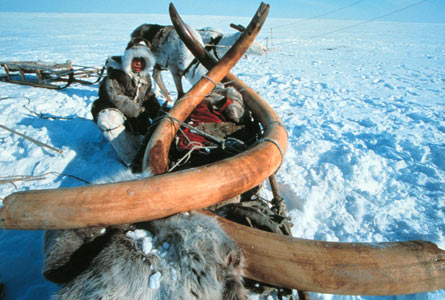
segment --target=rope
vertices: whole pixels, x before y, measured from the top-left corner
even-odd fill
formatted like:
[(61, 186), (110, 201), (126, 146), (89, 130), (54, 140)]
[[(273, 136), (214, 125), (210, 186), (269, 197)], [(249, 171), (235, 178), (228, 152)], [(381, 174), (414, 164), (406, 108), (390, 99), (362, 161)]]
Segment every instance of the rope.
[(62, 117), (52, 116), (46, 115), (42, 113), (38, 113), (30, 109), (25, 105), (22, 106), (29, 112), (37, 117), (41, 119), (45, 119), (62, 120), (72, 120), (76, 118), (84, 119), (90, 121), (89, 119), (81, 117), (75, 116), (77, 117)]
[(106, 132), (110, 132), (123, 127), (125, 131), (125, 126), (126, 125), (122, 124), (120, 125), (119, 125), (113, 128), (107, 129), (109, 128), (105, 128), (103, 129), (99, 127), (99, 129), (102, 133)]
[(211, 135), (190, 125), (180, 120), (175, 118), (170, 114), (167, 112), (166, 111), (166, 116), (172, 121), (174, 121), (181, 125), (182, 126), (194, 131), (194, 133), (196, 133), (205, 137), (219, 144), (224, 144), (225, 140)]
[[(191, 132), (198, 134), (220, 145), (222, 149), (229, 153), (233, 153), (237, 154), (241, 152), (241, 150), (235, 146), (240, 145), (245, 146), (244, 142), (238, 139), (234, 138), (229, 138), (225, 139), (216, 137), (203, 131), (196, 128), (174, 117), (166, 111), (165, 116), (173, 123), (175, 122), (179, 124), (183, 127), (185, 127), (191, 130)], [(181, 131), (188, 142), (188, 145), (192, 145), (192, 148), (179, 160), (176, 163), (168, 172), (170, 172), (174, 169), (180, 165), (187, 163), (190, 158), (193, 151), (198, 150), (204, 149), (207, 151), (218, 148), (215, 146), (205, 146), (200, 143), (195, 141), (191, 141), (187, 135), (182, 131), (181, 127), (179, 127), (178, 131)]]
[[(238, 79), (234, 79), (226, 82), (221, 82), (222, 86), (225, 87), (230, 86), (234, 83), (238, 81), (242, 81), (241, 80), (237, 78)], [(247, 90), (249, 88), (247, 85), (237, 90), (240, 94), (241, 93)]]
[(273, 139), (269, 138), (260, 138), (255, 144), (255, 145), (263, 142), (270, 142), (274, 144), (278, 149), (281, 155), (281, 161), (279, 167), (278, 166), (277, 170), (280, 169), (281, 166), (284, 159), (284, 152), (283, 150), (277, 141)]
[(183, 129), (179, 128), (179, 132), (180, 130), (188, 141), (188, 145), (192, 145), (192, 148), (180, 159), (168, 170), (168, 173), (171, 172), (177, 167), (185, 164), (190, 160), (192, 152), (196, 150), (206, 149), (207, 151), (211, 151), (209, 150), (217, 147), (205, 146), (200, 143), (195, 141), (191, 141), (188, 137), (182, 130)]
[(265, 130), (266, 129), (273, 125), (278, 125), (282, 127), (285, 127), (285, 125), (279, 121), (273, 121), (269, 123), (265, 126)]
[(218, 85), (214, 80), (206, 75), (203, 75), (202, 77), (207, 79), (213, 83), (216, 88)]
[[(44, 119), (63, 120), (72, 120), (76, 118), (91, 121), (91, 119), (86, 118), (78, 116), (72, 117), (62, 117), (45, 115), (44, 113), (38, 113), (32, 110), (25, 105), (23, 105), (23, 109), (24, 108), (29, 112), (37, 117), (41, 118), (39, 119)], [(29, 97), (23, 96), (16, 97), (12, 97), (6, 96), (8, 97), (4, 97), (0, 98), (0, 101), (11, 99), (19, 99), (26, 100), (28, 101), (28, 105), (31, 104), (31, 100)]]
[[(180, 159), (168, 170), (168, 173), (171, 172), (177, 167), (185, 164), (190, 160), (192, 152), (196, 150), (206, 149), (210, 149), (213, 147), (207, 147), (201, 146), (200, 142), (196, 144), (200, 144), (199, 145), (195, 145)], [(197, 142), (191, 142), (191, 144), (193, 144)]]

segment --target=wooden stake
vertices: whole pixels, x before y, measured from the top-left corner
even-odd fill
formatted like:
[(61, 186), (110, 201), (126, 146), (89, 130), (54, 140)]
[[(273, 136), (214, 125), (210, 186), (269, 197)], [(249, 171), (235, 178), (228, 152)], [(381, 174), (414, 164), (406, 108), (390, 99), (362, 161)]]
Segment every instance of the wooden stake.
[(26, 139), (27, 140), (32, 142), (42, 147), (55, 151), (59, 153), (63, 153), (63, 150), (58, 149), (50, 146), (32, 138), (25, 135), (21, 133), (7, 127), (0, 124), (0, 128), (2, 128), (10, 132), (20, 136)]
[(272, 47), (273, 45), (273, 40), (272, 27), (270, 30), (271, 44)]

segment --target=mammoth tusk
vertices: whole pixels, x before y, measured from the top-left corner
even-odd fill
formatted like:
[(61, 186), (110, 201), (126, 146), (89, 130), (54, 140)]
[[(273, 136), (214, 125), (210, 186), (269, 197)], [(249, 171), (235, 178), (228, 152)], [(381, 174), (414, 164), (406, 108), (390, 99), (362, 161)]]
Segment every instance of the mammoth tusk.
[[(249, 278), (275, 285), (294, 289), (324, 293), (354, 295), (393, 295), (426, 292), (445, 288), (445, 252), (432, 243), (424, 241), (417, 241), (378, 243), (338, 243), (309, 240), (277, 235), (254, 229), (217, 217), (219, 222), (230, 236), (244, 251), (247, 261), (247, 271), (245, 275)], [(262, 98), (249, 88), (233, 74), (229, 73), (224, 80), (233, 82), (233, 86), (242, 91), (243, 96), (247, 104), (254, 114), (267, 129), (268, 120), (262, 118), (261, 110), (258, 105)], [(194, 46), (189, 48), (198, 60), (209, 69), (216, 61), (190, 36), (182, 35), (183, 41)]]
[[(437, 290), (445, 288), (445, 252), (432, 243), (423, 241), (388, 242), (384, 243), (348, 243), (316, 241), (279, 235), (251, 228), (217, 217), (218, 221), (228, 234), (243, 250), (246, 260), (246, 277), (262, 282), (278, 286), (306, 291), (335, 294), (356, 295), (392, 295), (418, 293)], [(201, 210), (200, 212), (209, 215), (215, 215), (207, 211)]]
[[(180, 212), (206, 207), (238, 195), (254, 187), (262, 182), (275, 172), (280, 165), (287, 145), (287, 137), (286, 132), (278, 116), (266, 102), (259, 98), (255, 98), (259, 118), (266, 121), (265, 137), (275, 142), (262, 142), (249, 150), (237, 156), (208, 165), (183, 171), (133, 181), (68, 188), (28, 191), (13, 193), (5, 198), (0, 213), (0, 227), (11, 229), (65, 229), (92, 226), (103, 226), (132, 223), (156, 219)], [(268, 5), (259, 15), (267, 15)]]
[[(192, 88), (187, 94), (177, 101), (169, 113), (171, 117), (180, 121), (184, 121), (193, 110), (214, 87), (217, 83), (221, 81), (247, 50), (259, 32), (268, 14), (269, 6), (262, 3), (257, 12), (249, 24), (246, 31), (217, 64), (213, 65), (209, 72), (196, 84)], [(149, 167), (153, 174), (162, 174), (168, 171), (168, 155), (170, 147), (179, 126), (178, 122), (172, 122), (166, 117), (157, 127), (148, 144), (144, 155), (143, 164), (143, 169)], [(172, 2), (169, 7), (170, 15), (175, 28), (180, 36), (183, 35), (193, 36), (180, 18)], [(178, 22), (182, 23), (182, 27), (175, 26)], [(198, 49), (202, 46), (199, 44)]]

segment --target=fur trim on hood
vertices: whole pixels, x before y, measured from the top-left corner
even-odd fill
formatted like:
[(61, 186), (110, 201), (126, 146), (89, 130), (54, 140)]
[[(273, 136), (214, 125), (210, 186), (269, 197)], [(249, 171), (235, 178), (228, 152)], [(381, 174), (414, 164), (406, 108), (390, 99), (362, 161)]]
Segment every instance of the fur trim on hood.
[(122, 70), (126, 73), (132, 77), (133, 73), (134, 74), (131, 68), (131, 63), (134, 58), (139, 57), (145, 60), (145, 67), (139, 74), (142, 76), (147, 76), (150, 70), (154, 67), (155, 63), (155, 58), (152, 53), (150, 49), (150, 43), (144, 39), (138, 38), (133, 38), (129, 43), (126, 49), (122, 58)]
[(110, 56), (106, 59), (105, 66), (108, 71), (109, 71), (110, 67), (111, 69), (122, 70), (122, 64), (121, 66), (122, 58), (121, 56)]

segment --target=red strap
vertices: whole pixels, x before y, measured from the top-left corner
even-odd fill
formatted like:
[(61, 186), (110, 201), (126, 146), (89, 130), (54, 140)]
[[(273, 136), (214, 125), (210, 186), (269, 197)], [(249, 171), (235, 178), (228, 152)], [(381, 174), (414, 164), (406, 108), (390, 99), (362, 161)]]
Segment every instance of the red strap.
[(226, 98), (226, 100), (222, 107), (217, 111), (222, 112), (223, 112), (227, 109), (229, 105), (233, 104), (234, 101), (232, 99), (228, 98)]
[(178, 145), (177, 144), (179, 150), (186, 150), (191, 149), (194, 145), (189, 142), (197, 142), (201, 144), (203, 146), (205, 146), (206, 142), (208, 142), (205, 137), (201, 136), (201, 135), (190, 132), (190, 128), (186, 128), (182, 130), (184, 131), (178, 133), (179, 140)]
[[(226, 110), (229, 105), (233, 103), (233, 100), (226, 98), (226, 100), (222, 107), (217, 110), (213, 110), (208, 104), (203, 101), (196, 107), (190, 115), (188, 123), (192, 126), (195, 127), (201, 123), (216, 123), (225, 122), (226, 120), (222, 113)], [(179, 150), (184, 150), (191, 149), (193, 146), (189, 141), (201, 143), (204, 146), (210, 142), (204, 137), (198, 134), (192, 133), (189, 128), (185, 128), (180, 132), (178, 134), (179, 139), (178, 146)]]

